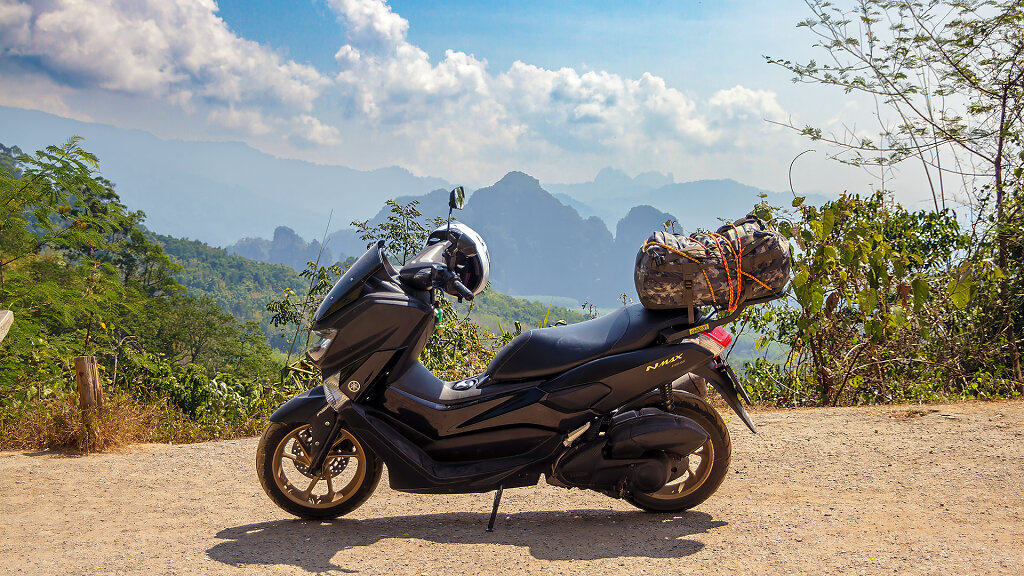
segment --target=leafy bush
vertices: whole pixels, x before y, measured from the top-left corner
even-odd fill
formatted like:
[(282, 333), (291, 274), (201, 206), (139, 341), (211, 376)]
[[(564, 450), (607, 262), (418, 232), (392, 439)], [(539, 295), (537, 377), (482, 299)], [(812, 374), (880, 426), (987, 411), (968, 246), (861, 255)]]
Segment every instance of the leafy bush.
[[(280, 397), (267, 385), (279, 370), (256, 323), (242, 325), (210, 299), (190, 297), (173, 278), (180, 270), (142, 231), (143, 213), (127, 211), (109, 182), (98, 176), (98, 161), (73, 138), (62, 146), (51, 146), (30, 156), (4, 147), (6, 161), (0, 167), (0, 308), (14, 310), (16, 321), (0, 346), (0, 414), (5, 432), (0, 438), (0, 449), (24, 445), (28, 438), (36, 438), (39, 446), (94, 448), (120, 437), (115, 421), (144, 420), (163, 430), (176, 429), (190, 437), (214, 437), (233, 434), (257, 418), (262, 419)], [(74, 356), (96, 355), (104, 390), (112, 398), (119, 398), (99, 414), (79, 416), (79, 426), (69, 424), (67, 408), (75, 406)], [(82, 430), (110, 434), (110, 438), (84, 435)], [(167, 419), (187, 421), (187, 425), (162, 425)], [(44, 421), (55, 431), (51, 434), (40, 434)], [(132, 431), (126, 435), (137, 439), (144, 436)], [(73, 441), (61, 435), (60, 430), (73, 435)], [(25, 434), (6, 431), (31, 430)]]
[(1002, 397), (1018, 394), (998, 336), (978, 337), (988, 331), (981, 319), (994, 314), (985, 299), (1004, 272), (972, 250), (972, 239), (962, 231), (952, 212), (909, 212), (879, 192), (868, 198), (846, 195), (821, 207), (805, 206), (800, 197), (794, 200), (795, 209), (791, 214), (766, 215), (793, 243), (793, 291), (790, 299), (746, 310), (739, 326), (761, 334), (758, 346), (780, 345), (789, 352), (784, 362), (771, 362), (766, 357), (746, 364), (745, 371), (753, 396), (760, 401), (779, 405), (887, 403), (973, 397)]

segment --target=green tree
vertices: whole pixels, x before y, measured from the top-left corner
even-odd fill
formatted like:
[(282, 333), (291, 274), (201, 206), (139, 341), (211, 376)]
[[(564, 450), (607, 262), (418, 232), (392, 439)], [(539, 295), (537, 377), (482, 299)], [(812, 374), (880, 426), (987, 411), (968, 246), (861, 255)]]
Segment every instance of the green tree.
[(1012, 256), (1020, 251), (1022, 218), (1021, 173), (1024, 164), (1021, 146), (1024, 127), (1024, 5), (1021, 0), (857, 0), (848, 8), (823, 0), (807, 0), (813, 16), (797, 25), (811, 30), (827, 57), (803, 63), (769, 57), (768, 61), (794, 72), (798, 81), (824, 84), (873, 97), (879, 105), (881, 128), (878, 134), (855, 133), (827, 134), (813, 125), (799, 128), (805, 135), (837, 145), (840, 160), (854, 165), (879, 167), (884, 178), (886, 168), (909, 159), (919, 162), (930, 185), (937, 213), (948, 205), (947, 181), (955, 180), (963, 193), (978, 196), (972, 221), (991, 225), (980, 230), (965, 261), (975, 268), (964, 272), (961, 284), (973, 285), (983, 273), (988, 250), (993, 252), (1003, 276), (995, 282), (997, 297), (991, 299), (999, 317), (998, 337), (1004, 341), (1015, 379), (1023, 381), (1019, 356), (1019, 311), (1024, 303), (1018, 290), (1022, 264)]
[(958, 392), (949, 385), (972, 377), (947, 378), (955, 373), (937, 360), (947, 355), (951, 345), (942, 335), (955, 328), (964, 313), (949, 315), (953, 298), (970, 299), (970, 292), (946, 289), (955, 254), (963, 251), (970, 242), (950, 210), (909, 212), (879, 192), (868, 198), (846, 195), (821, 207), (807, 206), (797, 197), (795, 211), (772, 221), (793, 243), (793, 301), (746, 310), (741, 325), (762, 334), (757, 344), (762, 349), (774, 341), (790, 351), (784, 368), (765, 361), (753, 366), (764, 381), (782, 384), (761, 392), (773, 401), (787, 404), (813, 401), (822, 404), (890, 402)]
[[(495, 338), (471, 319), (469, 313), (462, 315), (438, 290), (436, 303), (441, 310), (442, 318), (421, 354), (420, 361), (439, 377), (454, 380), (482, 372), (493, 355)], [(355, 221), (351, 224), (359, 229), (364, 240), (373, 241), (384, 240), (386, 249), (401, 264), (420, 251), (430, 232), (444, 222), (444, 218), (425, 219), (416, 207), (419, 203), (415, 200), (405, 205), (389, 200), (385, 203), (392, 211), (387, 220), (375, 226), (370, 226), (368, 221)], [(293, 343), (304, 338), (307, 344), (313, 314), (323, 297), (345, 270), (337, 267), (325, 267), (310, 261), (308, 268), (301, 274), (311, 282), (305, 295), (301, 296), (293, 291), (286, 291), (281, 299), (271, 301), (266, 309), (273, 313), (273, 326), (295, 328)], [(308, 358), (301, 358), (285, 368), (281, 377), (299, 385), (312, 386), (321, 384), (320, 376)]]
[(25, 314), (26, 321), (34, 316), (50, 324), (79, 329), (81, 336), (80, 354), (89, 352), (92, 333), (97, 324), (124, 311), (123, 286), (112, 277), (113, 265), (105, 258), (111, 248), (110, 235), (130, 223), (131, 217), (109, 187), (95, 177), (98, 161), (78, 145), (79, 139), (73, 138), (62, 147), (52, 146), (31, 156), (23, 155), (16, 158), (21, 173), (17, 176), (6, 170), (0, 171), (0, 305)]
[(429, 233), (444, 223), (445, 219), (441, 217), (425, 219), (417, 207), (419, 202), (414, 200), (405, 205), (399, 204), (390, 198), (385, 204), (391, 211), (386, 220), (375, 226), (369, 226), (369, 220), (350, 222), (360, 233), (360, 238), (369, 241), (385, 240), (387, 250), (395, 259), (399, 265), (404, 265), (409, 259), (421, 250)]
[[(81, 148), (77, 137), (60, 146), (51, 146), (32, 155), (22, 154), (0, 167), (0, 307), (14, 310), (18, 321), (0, 346), (0, 430), (16, 429), (18, 421), (70, 401), (74, 393), (71, 357), (82, 354), (97, 355), (105, 389), (115, 398), (123, 395), (158, 407), (170, 405), (168, 426), (178, 429), (196, 424), (205, 427), (199, 438), (231, 431), (272, 406), (281, 396), (263, 385), (277, 370), (259, 328), (253, 323), (242, 325), (210, 299), (194, 298), (184, 293), (172, 276), (181, 270), (144, 234), (142, 212), (131, 212), (121, 203), (112, 183), (99, 176), (97, 159)], [(184, 420), (197, 419), (189, 425), (174, 420), (182, 412)], [(61, 418), (62, 409), (55, 410), (53, 418)], [(55, 430), (67, 426), (54, 421)]]

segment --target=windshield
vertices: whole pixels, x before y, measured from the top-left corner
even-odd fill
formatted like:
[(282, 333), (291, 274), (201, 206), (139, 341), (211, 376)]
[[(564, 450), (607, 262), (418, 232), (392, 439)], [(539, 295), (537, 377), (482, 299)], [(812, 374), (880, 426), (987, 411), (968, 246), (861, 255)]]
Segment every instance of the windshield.
[(393, 269), (383, 251), (384, 242), (380, 241), (368, 249), (345, 273), (337, 282), (321, 303), (312, 319), (317, 322), (355, 300), (358, 296), (366, 280), (383, 267), (389, 270), (389, 275)]

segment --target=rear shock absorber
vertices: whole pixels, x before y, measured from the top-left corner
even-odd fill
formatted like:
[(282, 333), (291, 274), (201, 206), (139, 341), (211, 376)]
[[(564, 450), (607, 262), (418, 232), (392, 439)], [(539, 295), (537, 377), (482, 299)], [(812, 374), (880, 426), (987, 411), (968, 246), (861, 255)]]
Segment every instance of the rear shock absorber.
[(668, 413), (674, 413), (674, 396), (671, 382), (667, 382), (661, 385), (661, 395), (664, 408)]

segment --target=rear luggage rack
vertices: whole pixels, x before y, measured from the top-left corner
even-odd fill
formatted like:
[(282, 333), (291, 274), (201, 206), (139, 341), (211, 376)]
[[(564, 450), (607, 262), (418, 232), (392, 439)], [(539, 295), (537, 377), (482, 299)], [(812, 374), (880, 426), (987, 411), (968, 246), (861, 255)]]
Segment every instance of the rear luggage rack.
[(664, 342), (671, 344), (724, 325), (737, 319), (742, 312), (749, 306), (765, 303), (785, 297), (789, 289), (788, 285), (783, 291), (767, 296), (745, 301), (740, 306), (724, 317), (712, 320), (712, 316), (721, 310), (716, 310), (703, 317), (699, 325), (693, 326), (693, 307), (690, 308), (690, 324), (673, 326), (663, 330), (659, 333)]

